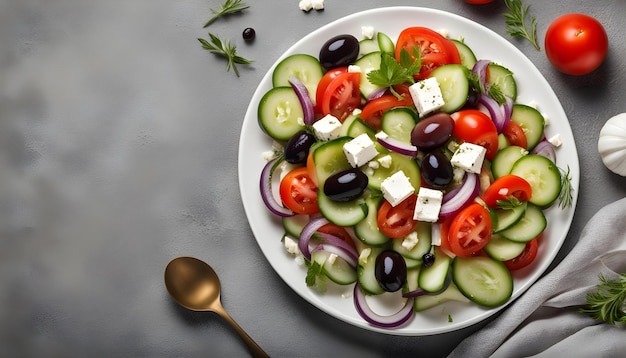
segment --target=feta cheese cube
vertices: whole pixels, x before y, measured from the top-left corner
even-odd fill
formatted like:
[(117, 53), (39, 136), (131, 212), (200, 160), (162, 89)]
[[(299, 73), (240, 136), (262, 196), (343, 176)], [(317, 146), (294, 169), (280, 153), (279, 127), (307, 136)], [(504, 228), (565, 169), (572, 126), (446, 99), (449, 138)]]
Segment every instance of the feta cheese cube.
[(299, 2), (299, 6), (300, 10), (307, 12), (311, 10), (313, 7), (312, 1), (310, 0), (302, 0)]
[(404, 248), (409, 251), (413, 250), (419, 241), (419, 236), (418, 238), (417, 232), (413, 231), (403, 239), (402, 246)]
[(360, 253), (358, 259), (358, 263), (363, 266), (368, 262), (369, 257), (371, 254), (371, 248), (364, 248)]
[(326, 141), (338, 138), (340, 136), (342, 124), (335, 116), (329, 114), (324, 117), (314, 122), (312, 126), (314, 131), (317, 138), (323, 141)]
[(298, 243), (293, 239), (285, 235), (284, 240), (284, 246), (288, 253), (295, 256), (301, 253), (298, 247)]
[(377, 161), (372, 161), (368, 162), (368, 167), (372, 169), (378, 169), (380, 167), (380, 163)]
[(485, 157), (486, 151), (484, 147), (474, 144), (465, 142), (467, 143), (462, 143), (459, 147), (454, 153), (451, 159), (451, 164), (455, 167), (463, 169), (467, 172), (479, 174)]
[(381, 157), (377, 160), (380, 165), (385, 168), (390, 168), (390, 167), (392, 163), (392, 158), (390, 155), (386, 155)]
[(327, 262), (331, 265), (333, 265), (335, 262), (338, 256), (336, 256), (338, 255), (333, 253), (328, 257)]
[(360, 67), (356, 65), (349, 65), (348, 68), (348, 72), (354, 72), (361, 73), (362, 71)]
[(428, 114), (441, 108), (445, 103), (442, 96), (438, 81), (435, 77), (431, 77), (417, 82), (409, 87), (409, 91), (417, 109), (420, 117), (423, 117)]
[(401, 170), (383, 180), (381, 184), (381, 190), (385, 199), (394, 207), (396, 206), (415, 192), (414, 188), (411, 184), (409, 179)]
[(311, 0), (311, 4), (314, 10), (320, 10), (324, 9), (324, 0)]
[(421, 187), (419, 190), (416, 205), (413, 216), (414, 220), (429, 222), (437, 222), (438, 220), (443, 198), (443, 192), (438, 190)]
[(367, 163), (379, 154), (372, 139), (365, 133), (364, 133), (351, 140), (344, 145), (343, 150), (345, 155), (352, 167), (356, 168), (361, 166)]
[(553, 145), (555, 147), (560, 147), (562, 144), (562, 140), (560, 134), (557, 134), (547, 139), (547, 141)]
[(366, 39), (372, 39), (374, 35), (374, 27), (370, 26), (362, 26), (361, 29), (362, 36)]

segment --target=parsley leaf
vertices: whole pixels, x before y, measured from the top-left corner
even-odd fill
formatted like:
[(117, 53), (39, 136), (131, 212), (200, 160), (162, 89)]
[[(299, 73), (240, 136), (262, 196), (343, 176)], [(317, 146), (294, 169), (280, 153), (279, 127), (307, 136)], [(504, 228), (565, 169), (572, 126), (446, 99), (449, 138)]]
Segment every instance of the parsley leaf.
[(316, 261), (312, 261), (308, 266), (307, 272), (305, 280), (307, 287), (314, 287), (320, 292), (324, 292), (326, 289), (326, 278), (323, 272), (323, 266)]
[(392, 94), (401, 100), (402, 96), (394, 90), (393, 86), (394, 86), (406, 83), (414, 83), (413, 75), (419, 73), (421, 66), (421, 59), (417, 50), (415, 54), (415, 61), (406, 50), (402, 49), (399, 62), (391, 55), (387, 53), (381, 53), (381, 64), (379, 68), (368, 73), (367, 76), (368, 80), (373, 84), (382, 87), (389, 88)]

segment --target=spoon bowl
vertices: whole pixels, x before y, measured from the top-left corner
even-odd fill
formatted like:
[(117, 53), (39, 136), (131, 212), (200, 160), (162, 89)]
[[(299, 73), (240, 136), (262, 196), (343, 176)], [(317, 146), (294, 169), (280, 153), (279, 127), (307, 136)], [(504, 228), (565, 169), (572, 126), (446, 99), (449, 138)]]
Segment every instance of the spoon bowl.
[(219, 277), (210, 265), (196, 258), (190, 257), (178, 257), (168, 263), (165, 270), (164, 279), (166, 288), (172, 298), (180, 305), (190, 310), (197, 311), (209, 311), (214, 312), (223, 317), (237, 332), (243, 340), (254, 357), (269, 357), (249, 336), (234, 320), (223, 307), (221, 303), (221, 287)]

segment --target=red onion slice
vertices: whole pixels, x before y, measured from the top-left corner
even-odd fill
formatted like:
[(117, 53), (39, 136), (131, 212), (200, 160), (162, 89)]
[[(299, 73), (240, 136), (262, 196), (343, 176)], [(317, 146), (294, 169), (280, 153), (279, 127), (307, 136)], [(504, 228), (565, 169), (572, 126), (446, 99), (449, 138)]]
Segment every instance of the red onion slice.
[(487, 72), (488, 66), (491, 62), (488, 60), (478, 60), (474, 65), (472, 69), (472, 72), (478, 75), (478, 77), (481, 88), (480, 89), (482, 93), (486, 92), (487, 88)]
[(451, 195), (446, 198), (445, 196), (440, 211), (440, 217), (450, 217), (457, 214), (469, 202), (473, 200), (478, 196), (480, 187), (478, 177), (478, 175), (474, 173), (466, 173), (464, 180), (455, 195)]
[(377, 136), (377, 141), (384, 147), (390, 150), (404, 155), (413, 157), (417, 156), (418, 150), (416, 146), (406, 143), (396, 139), (389, 136), (383, 137)]
[(508, 124), (510, 119), (510, 114), (507, 118), (504, 105), (499, 105), (496, 100), (485, 94), (481, 94), (479, 97), (479, 104), (483, 105), (488, 111), (490, 116), (496, 127), (498, 133), (500, 133), (505, 129)]
[(385, 316), (375, 313), (367, 303), (365, 295), (358, 284), (355, 284), (354, 289), (354, 301), (357, 311), (362, 318), (369, 323), (375, 326), (386, 328), (396, 328), (405, 323), (414, 316), (413, 305), (414, 298), (411, 297), (407, 299), (403, 307), (395, 313), (391, 315)]
[(278, 158), (276, 158), (271, 160), (266, 164), (261, 173), (260, 182), (260, 190), (261, 196), (263, 201), (266, 206), (272, 213), (281, 217), (289, 217), (295, 215), (293, 211), (283, 206), (281, 203), (277, 202), (273, 194), (271, 185), (272, 175), (273, 171), (278, 163)]
[(383, 95), (384, 95), (387, 89), (383, 87), (373, 91), (367, 98), (366, 101), (367, 102), (374, 100), (381, 97)]
[(542, 140), (532, 149), (531, 153), (534, 154), (538, 154), (543, 156), (549, 159), (553, 162), (556, 162), (556, 154), (554, 148), (551, 143), (546, 140)]
[(355, 258), (358, 258), (358, 254), (354, 246), (349, 244), (340, 238), (334, 235), (320, 232), (318, 232), (314, 235), (321, 238), (324, 244), (328, 244), (342, 249)]
[(298, 242), (298, 246), (301, 252), (306, 260), (310, 261), (311, 255), (309, 243), (315, 232), (321, 227), (329, 223), (329, 221), (322, 216), (313, 217), (305, 226), (302, 230), (299, 237)]
[(306, 125), (311, 125), (315, 122), (314, 107), (306, 87), (297, 77), (293, 76), (288, 80), (294, 90), (299, 100), (302, 107), (304, 116), (303, 120)]
[(358, 256), (347, 250), (342, 247), (336, 246), (328, 243), (324, 243), (317, 246), (311, 251), (311, 255), (312, 254), (318, 251), (325, 251), (329, 253), (334, 254), (348, 263), (351, 267), (356, 268), (358, 260)]

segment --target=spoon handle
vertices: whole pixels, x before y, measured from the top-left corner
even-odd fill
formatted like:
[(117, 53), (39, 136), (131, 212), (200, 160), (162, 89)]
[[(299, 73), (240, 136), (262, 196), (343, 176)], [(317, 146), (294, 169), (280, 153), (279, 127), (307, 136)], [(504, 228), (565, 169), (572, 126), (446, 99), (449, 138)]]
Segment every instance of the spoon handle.
[(236, 331), (243, 340), (253, 357), (269, 357), (269, 355), (248, 335), (224, 309), (220, 309), (215, 311), (226, 320)]

